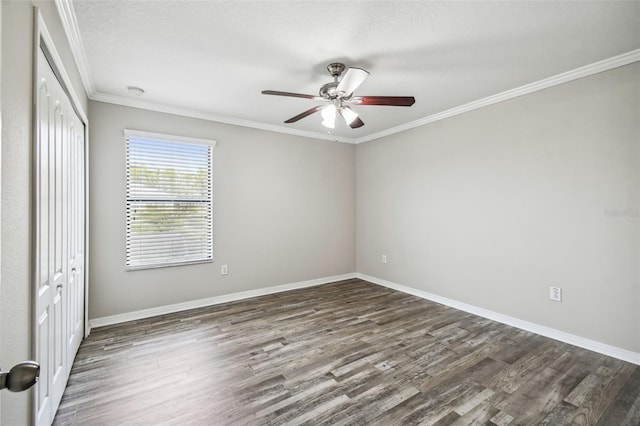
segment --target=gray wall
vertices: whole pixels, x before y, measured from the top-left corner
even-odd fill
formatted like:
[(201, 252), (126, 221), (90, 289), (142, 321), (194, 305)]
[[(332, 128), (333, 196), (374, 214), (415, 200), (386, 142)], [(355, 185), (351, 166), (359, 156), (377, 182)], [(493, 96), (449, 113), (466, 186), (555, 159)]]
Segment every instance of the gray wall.
[[(18, 362), (31, 358), (30, 218), (32, 99), (33, 7), (39, 7), (57, 49), (63, 60), (65, 68), (85, 108), (87, 100), (82, 88), (54, 3), (49, 1), (38, 2), (22, 1), (2, 1), (2, 92), (1, 105), (2, 109), (1, 200), (0, 221), (2, 225), (0, 240), (2, 248), (0, 267), (0, 319), (2, 340), (0, 344), (0, 366), (7, 368)], [(0, 414), (0, 424), (8, 426), (29, 424), (31, 392), (15, 393), (4, 391), (0, 395), (2, 410)]]
[[(351, 272), (365, 273), (640, 353), (640, 294), (639, 141), (639, 64), (634, 64), (355, 147), (92, 102), (89, 113), (91, 122), (91, 259), (90, 318), (99, 317), (230, 293)], [(211, 264), (133, 272), (124, 272), (124, 156), (123, 127), (215, 139), (215, 262)], [(85, 109), (87, 103), (53, 2), (2, 1), (1, 81), (2, 135), (0, 198), (0, 336), (0, 363), (4, 368), (31, 357), (30, 211), (32, 24), (34, 3), (41, 7), (46, 23)], [(28, 424), (30, 394), (1, 392), (0, 424), (7, 426)], [(564, 288), (563, 304), (548, 301), (549, 284)], [(219, 264), (229, 263), (230, 275), (219, 276)], [(389, 264), (380, 264), (381, 253), (388, 254)]]
[[(91, 224), (89, 318), (96, 318), (221, 295), (355, 272), (355, 147), (351, 145), (303, 138), (98, 102), (90, 102), (90, 220)], [(216, 140), (214, 151), (214, 263), (125, 272), (125, 144), (123, 134), (124, 128)], [(229, 264), (229, 276), (220, 276), (220, 264)]]
[[(640, 353), (639, 206), (640, 64), (635, 63), (358, 146), (356, 152), (357, 234), (357, 271), (362, 273)], [(550, 285), (563, 287), (563, 303), (550, 302), (548, 296)], [(381, 253), (388, 254), (388, 265), (381, 264)]]

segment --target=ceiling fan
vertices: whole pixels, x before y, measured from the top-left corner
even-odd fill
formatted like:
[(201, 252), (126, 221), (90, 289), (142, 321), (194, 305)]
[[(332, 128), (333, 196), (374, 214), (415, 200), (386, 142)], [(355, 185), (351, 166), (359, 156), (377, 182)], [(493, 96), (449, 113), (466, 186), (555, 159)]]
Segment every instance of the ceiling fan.
[(415, 98), (411, 96), (353, 96), (353, 92), (360, 86), (369, 75), (367, 71), (363, 69), (351, 67), (347, 69), (342, 78), (340, 78), (346, 67), (341, 63), (331, 63), (326, 68), (335, 80), (320, 87), (319, 96), (270, 90), (263, 90), (261, 94), (302, 98), (329, 102), (329, 105), (318, 105), (295, 116), (285, 121), (285, 123), (293, 123), (314, 113), (320, 111), (323, 119), (322, 124), (328, 128), (334, 128), (338, 113), (352, 129), (362, 127), (364, 123), (350, 105), (402, 106), (409, 107), (415, 103)]

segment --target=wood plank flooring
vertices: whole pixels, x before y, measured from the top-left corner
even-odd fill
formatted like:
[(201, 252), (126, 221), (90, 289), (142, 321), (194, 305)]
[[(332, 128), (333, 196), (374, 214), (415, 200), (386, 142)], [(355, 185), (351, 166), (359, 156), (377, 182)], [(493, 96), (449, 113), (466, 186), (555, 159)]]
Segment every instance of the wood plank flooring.
[(640, 367), (356, 279), (95, 329), (81, 345), (54, 425), (300, 425), (481, 425), (640, 425)]

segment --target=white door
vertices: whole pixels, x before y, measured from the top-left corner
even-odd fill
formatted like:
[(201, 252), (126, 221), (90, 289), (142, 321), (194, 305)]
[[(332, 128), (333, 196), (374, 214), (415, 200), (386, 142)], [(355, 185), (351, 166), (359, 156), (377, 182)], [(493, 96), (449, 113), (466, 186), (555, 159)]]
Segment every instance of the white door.
[(84, 251), (84, 128), (62, 86), (56, 77), (43, 52), (39, 49), (38, 60), (35, 147), (35, 195), (36, 331), (36, 361), (40, 363), (41, 371), (36, 390), (37, 425), (49, 425), (52, 421), (65, 389), (72, 363), (82, 338), (84, 303), (83, 261)]

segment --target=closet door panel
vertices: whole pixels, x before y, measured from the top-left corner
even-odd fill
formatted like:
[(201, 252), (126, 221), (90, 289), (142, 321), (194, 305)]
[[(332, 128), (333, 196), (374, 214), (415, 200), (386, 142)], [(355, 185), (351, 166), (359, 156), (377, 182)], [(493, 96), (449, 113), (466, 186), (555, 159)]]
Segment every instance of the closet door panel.
[(69, 247), (68, 265), (69, 277), (67, 290), (68, 304), (69, 308), (67, 314), (67, 343), (68, 363), (70, 367), (84, 335), (84, 249), (84, 161), (84, 127), (79, 119), (74, 115), (69, 127), (69, 159), (70, 165), (69, 170), (68, 197)]
[(52, 397), (53, 411), (57, 409), (66, 385), (69, 369), (67, 364), (66, 325), (67, 306), (66, 293), (66, 288), (68, 284), (67, 273), (67, 249), (68, 231), (66, 202), (67, 168), (68, 164), (65, 160), (65, 155), (68, 143), (68, 118), (69, 110), (68, 100), (60, 85), (50, 84), (54, 107), (51, 136), (49, 150), (51, 167), (49, 173), (53, 219), (50, 231), (51, 246), (52, 250), (49, 255), (53, 265), (51, 312), (52, 316), (53, 332), (49, 344), (53, 362), (52, 369)]
[(53, 109), (49, 88), (46, 78), (38, 78), (37, 95), (37, 127), (35, 137), (35, 175), (36, 207), (34, 212), (35, 228), (35, 241), (36, 263), (35, 267), (36, 297), (36, 359), (40, 364), (40, 377), (35, 390), (37, 408), (36, 415), (38, 424), (45, 424), (50, 417), (51, 407), (51, 360), (49, 354), (50, 333), (53, 328), (51, 323), (50, 304), (52, 289), (51, 277), (53, 268), (50, 261), (50, 224), (52, 215), (50, 211), (53, 204), (50, 200), (49, 169), (51, 168), (49, 151), (52, 115)]
[(34, 149), (34, 232), (35, 338), (35, 349), (36, 361), (40, 363), (40, 378), (35, 390), (36, 420), (38, 425), (50, 425), (54, 417), (65, 389), (72, 364), (84, 334), (84, 257), (85, 233), (84, 228), (85, 202), (84, 198), (85, 184), (84, 155), (85, 129), (66, 92), (51, 67), (43, 51), (39, 49), (37, 63), (36, 107)]

